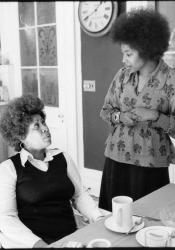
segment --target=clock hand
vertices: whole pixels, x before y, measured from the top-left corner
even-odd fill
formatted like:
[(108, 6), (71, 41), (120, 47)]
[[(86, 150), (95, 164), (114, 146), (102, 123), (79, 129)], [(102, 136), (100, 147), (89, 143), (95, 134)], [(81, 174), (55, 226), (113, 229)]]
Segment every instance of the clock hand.
[(82, 20), (86, 21), (92, 14), (94, 14), (95, 13), (103, 2), (101, 0), (100, 3), (93, 11), (94, 12), (92, 12)]

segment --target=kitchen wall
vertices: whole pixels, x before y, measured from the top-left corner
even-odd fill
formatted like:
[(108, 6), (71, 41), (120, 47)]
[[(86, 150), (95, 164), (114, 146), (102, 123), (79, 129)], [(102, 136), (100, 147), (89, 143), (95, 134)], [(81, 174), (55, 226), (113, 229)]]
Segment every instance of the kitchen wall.
[(164, 15), (165, 15), (169, 22), (170, 28), (171, 30), (175, 28), (175, 1), (156, 1), (156, 6), (158, 11)]
[[(105, 95), (112, 80), (115, 74), (122, 65), (121, 62), (121, 54), (119, 45), (114, 44), (109, 38), (108, 35), (101, 37), (95, 38), (88, 35), (81, 31), (82, 63), (82, 85), (84, 80), (95, 80), (95, 92), (83, 91), (83, 119), (84, 141), (84, 159), (86, 168), (102, 170), (104, 163), (104, 155), (105, 141), (108, 134), (108, 126), (99, 116), (104, 100)], [(123, 13), (121, 12), (125, 11), (126, 2), (118, 2), (118, 14)]]

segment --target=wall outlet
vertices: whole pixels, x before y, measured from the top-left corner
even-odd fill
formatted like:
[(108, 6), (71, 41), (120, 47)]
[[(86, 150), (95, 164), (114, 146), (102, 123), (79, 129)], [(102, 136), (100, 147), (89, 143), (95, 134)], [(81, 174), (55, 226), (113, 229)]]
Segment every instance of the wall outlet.
[(89, 92), (95, 92), (96, 91), (95, 86), (95, 80), (84, 80), (83, 83), (83, 90)]

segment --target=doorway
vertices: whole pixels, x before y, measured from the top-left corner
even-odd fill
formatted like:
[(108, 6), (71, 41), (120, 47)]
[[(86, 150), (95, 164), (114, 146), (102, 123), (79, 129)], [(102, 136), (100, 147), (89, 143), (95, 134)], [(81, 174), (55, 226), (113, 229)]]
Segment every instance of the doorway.
[(10, 82), (11, 94), (10, 98), (17, 97), (24, 93), (32, 92), (41, 98), (45, 103), (45, 109), (47, 116), (47, 122), (50, 128), (52, 136), (52, 147), (57, 147), (68, 152), (75, 162), (78, 163), (77, 142), (77, 114), (76, 91), (76, 74), (75, 55), (74, 10), (74, 2), (54, 2), (0, 2), (0, 21), (1, 45), (3, 53), (8, 54), (10, 63), (13, 67), (13, 81)]

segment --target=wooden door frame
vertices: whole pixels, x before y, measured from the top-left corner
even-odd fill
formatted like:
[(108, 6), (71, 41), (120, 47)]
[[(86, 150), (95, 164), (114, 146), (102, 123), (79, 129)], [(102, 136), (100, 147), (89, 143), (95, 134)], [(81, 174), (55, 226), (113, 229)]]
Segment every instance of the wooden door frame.
[(83, 130), (83, 117), (82, 88), (82, 70), (81, 51), (81, 34), (80, 25), (78, 17), (78, 8), (79, 2), (77, 1), (76, 3), (76, 0), (73, 4), (74, 12), (74, 31), (75, 51), (75, 72), (76, 82), (75, 86), (76, 98), (76, 114), (77, 134), (77, 163), (81, 172), (81, 174), (84, 168), (84, 149)]
[(62, 56), (61, 55), (62, 65), (62, 72), (60, 78), (65, 86), (66, 102), (66, 114), (64, 114), (67, 133), (67, 151), (78, 166), (78, 149), (77, 144), (78, 146), (77, 123), (77, 102), (76, 98), (77, 94), (76, 92), (77, 78), (76, 70), (75, 55), (75, 50), (76, 46), (75, 41), (74, 8), (74, 1), (67, 2), (57, 1), (56, 4), (56, 11), (60, 14), (59, 21), (61, 23), (60, 28), (62, 31), (63, 37), (58, 37), (61, 42), (60, 44)]

